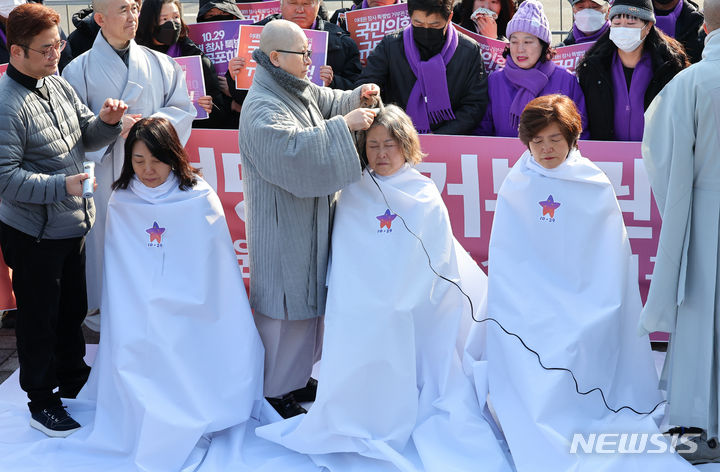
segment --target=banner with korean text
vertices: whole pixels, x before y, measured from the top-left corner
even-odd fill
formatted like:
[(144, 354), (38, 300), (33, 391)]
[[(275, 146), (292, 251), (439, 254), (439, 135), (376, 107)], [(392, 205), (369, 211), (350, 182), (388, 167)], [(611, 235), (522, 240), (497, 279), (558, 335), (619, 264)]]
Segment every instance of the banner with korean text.
[[(497, 193), (503, 180), (525, 149), (519, 139), (487, 137), (424, 135), (420, 137), (423, 151), (429, 154), (416, 168), (431, 178), (440, 190), (448, 209), (455, 236), (481, 267), (487, 269), (487, 253)], [(581, 141), (579, 147), (583, 155), (594, 161), (608, 176), (614, 187), (626, 224), (643, 301), (647, 295), (657, 249), (661, 220), (651, 192), (648, 178), (641, 158), (640, 143)], [(202, 167), (204, 178), (217, 190), (224, 207), (238, 260), (245, 279), (249, 278), (248, 253), (244, 222), (245, 218), (242, 177), (236, 130), (194, 130), (186, 148), (192, 161)], [(667, 339), (655, 334), (653, 340)]]
[(189, 36), (212, 62), (219, 76), (224, 76), (228, 68), (228, 62), (235, 56), (238, 46), (238, 42), (239, 28), (241, 24), (248, 24), (249, 20), (229, 20), (225, 21), (206, 22), (193, 24), (188, 25), (189, 31)]
[[(246, 64), (244, 68), (236, 77), (236, 88), (239, 90), (246, 90), (250, 88), (253, 79), (257, 64), (252, 58), (253, 51), (259, 47), (260, 39), (260, 35), (264, 26), (248, 25), (242, 25), (240, 29), (237, 56), (245, 58)], [(327, 31), (310, 30), (302, 29), (308, 39), (308, 50), (312, 50), (311, 60), (311, 64), (308, 69), (307, 75), (310, 81), (323, 87), (324, 83), (320, 75), (320, 66), (326, 64), (327, 57), (328, 35)]]
[(249, 24), (255, 23), (271, 15), (280, 13), (280, 0), (269, 0), (271, 1), (242, 3), (237, 3), (238, 7), (246, 20), (249, 20)]
[(388, 33), (407, 27), (410, 22), (406, 3), (378, 7), (361, 9), (349, 11), (345, 13), (347, 27), (360, 52), (361, 65), (365, 66), (369, 54), (384, 37)]

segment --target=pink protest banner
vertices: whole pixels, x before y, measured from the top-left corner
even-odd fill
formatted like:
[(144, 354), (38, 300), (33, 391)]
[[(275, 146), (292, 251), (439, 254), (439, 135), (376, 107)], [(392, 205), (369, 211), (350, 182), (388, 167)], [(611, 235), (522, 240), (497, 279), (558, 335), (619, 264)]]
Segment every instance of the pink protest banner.
[(238, 47), (238, 40), (239, 26), (248, 21), (244, 20), (230, 20), (228, 21), (222, 21), (198, 23), (188, 25), (190, 37), (211, 61), (215, 67), (217, 74), (223, 76), (227, 71), (229, 60), (234, 57)]
[[(263, 26), (249, 25), (242, 25), (240, 28), (237, 56), (246, 58), (246, 66), (236, 77), (236, 88), (239, 90), (246, 90), (250, 88), (253, 79), (257, 64), (252, 58), (253, 51), (259, 47), (260, 37)], [(308, 49), (312, 51), (311, 59), (312, 63), (308, 69), (307, 75), (310, 81), (318, 85), (324, 85), (323, 81), (320, 77), (320, 65), (325, 65), (327, 57), (328, 35), (327, 31), (307, 30), (303, 30), (308, 40)]]
[(470, 31), (454, 23), (453, 26), (459, 31), (473, 39), (480, 45), (482, 58), (485, 68), (487, 74), (496, 70), (502, 69), (505, 65), (506, 60), (503, 56), (503, 52), (507, 46), (506, 42), (486, 37)]
[(206, 110), (199, 105), (198, 100), (201, 97), (206, 95), (205, 85), (201, 60), (201, 56), (186, 56), (173, 58), (180, 66), (184, 72), (187, 86), (190, 97), (196, 110), (196, 119), (207, 119), (209, 115)]
[[(519, 139), (465, 136), (422, 135), (421, 139), (422, 149), (429, 155), (416, 168), (433, 180), (440, 190), (448, 209), (455, 236), (481, 267), (486, 270), (488, 246), (497, 194), (503, 180), (525, 149)], [(579, 147), (583, 154), (595, 162), (608, 176), (614, 187), (625, 220), (638, 273), (638, 280), (642, 297), (646, 298), (653, 268), (661, 224), (660, 216), (652, 196), (648, 178), (641, 158), (640, 143), (581, 141)], [(202, 167), (204, 177), (217, 190), (225, 210), (239, 263), (245, 278), (250, 278), (244, 220), (243, 190), (236, 131), (195, 129), (186, 147), (191, 159)], [(651, 340), (668, 340), (666, 335), (653, 333)]]
[(354, 10), (346, 12), (346, 24), (352, 38), (356, 43), (360, 52), (361, 65), (365, 66), (368, 56), (385, 35), (396, 30), (407, 27), (410, 23), (407, 8), (407, 4), (402, 3), (379, 7)]
[[(0, 311), (11, 310), (16, 308), (16, 303), (12, 288), (12, 284), (11, 280), (12, 272), (5, 263), (1, 251), (0, 252)], [(2, 72), (4, 75), (4, 70)]]
[(6, 73), (8, 66), (8, 64), (0, 64), (0, 77), (1, 77)]
[(280, 13), (280, 0), (271, 0), (271, 1), (244, 3), (237, 3), (237, 5), (246, 20), (250, 20), (250, 24), (255, 23), (271, 15)]
[(585, 54), (596, 42), (588, 42), (560, 47), (556, 48), (556, 55), (552, 58), (553, 62), (574, 74), (578, 64)]

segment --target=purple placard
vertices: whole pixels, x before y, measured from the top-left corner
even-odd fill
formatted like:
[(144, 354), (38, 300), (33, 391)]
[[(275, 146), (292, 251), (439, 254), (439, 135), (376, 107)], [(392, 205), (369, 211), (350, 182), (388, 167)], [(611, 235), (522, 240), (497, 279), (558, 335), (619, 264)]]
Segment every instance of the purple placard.
[(190, 98), (196, 110), (196, 119), (207, 119), (209, 115), (206, 110), (199, 105), (198, 99), (206, 94), (202, 65), (200, 56), (186, 56), (173, 58), (180, 66), (184, 72), (187, 86)]
[(224, 76), (227, 71), (229, 60), (234, 57), (238, 47), (238, 42), (239, 26), (247, 22), (247, 20), (229, 20), (225, 21), (207, 22), (188, 25), (190, 37), (210, 60), (214, 64), (216, 71), (219, 76)]
[(457, 31), (461, 32), (473, 39), (480, 45), (482, 58), (485, 68), (486, 73), (490, 73), (496, 70), (502, 69), (505, 65), (505, 59), (502, 55), (507, 45), (506, 42), (486, 37), (470, 31), (455, 24), (453, 24)]
[(556, 48), (556, 54), (553, 58), (553, 62), (574, 74), (578, 64), (585, 54), (595, 43), (594, 40), (593, 42), (589, 42)]
[[(246, 58), (246, 65), (244, 70), (239, 73), (236, 78), (236, 88), (239, 90), (246, 90), (250, 88), (257, 64), (252, 58), (252, 52), (259, 47), (259, 39), (263, 26), (251, 25), (249, 26), (241, 26), (239, 34), (239, 47), (237, 52), (237, 56)], [(311, 57), (312, 63), (308, 70), (308, 77), (310, 81), (320, 86), (325, 85), (320, 77), (320, 65), (325, 65), (327, 56), (328, 34), (326, 31), (309, 30), (303, 30), (308, 39), (308, 47), (313, 53)]]
[(245, 18), (251, 21), (250, 24), (255, 23), (271, 15), (280, 13), (280, 0), (271, 0), (267, 1), (242, 3), (236, 3)]

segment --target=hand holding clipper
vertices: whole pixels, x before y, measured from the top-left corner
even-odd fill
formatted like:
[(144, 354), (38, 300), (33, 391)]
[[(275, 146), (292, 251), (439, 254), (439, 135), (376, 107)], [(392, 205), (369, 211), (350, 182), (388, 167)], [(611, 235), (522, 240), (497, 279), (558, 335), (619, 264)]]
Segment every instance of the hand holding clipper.
[(94, 195), (94, 188), (95, 178), (94, 174), (95, 162), (90, 161), (83, 162), (84, 171), (89, 177), (83, 181), (82, 186), (83, 192), (82, 196), (85, 198), (92, 198)]

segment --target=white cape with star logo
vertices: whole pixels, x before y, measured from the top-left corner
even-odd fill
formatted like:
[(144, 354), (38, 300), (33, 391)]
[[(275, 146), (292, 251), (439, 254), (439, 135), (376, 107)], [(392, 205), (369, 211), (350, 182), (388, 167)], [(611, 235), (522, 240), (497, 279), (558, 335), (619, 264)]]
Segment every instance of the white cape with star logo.
[[(468, 272), (480, 282), (469, 292), (477, 309), (483, 305), (485, 276), (453, 238), (447, 211), (434, 182), (408, 166), (389, 177), (376, 177), (388, 204), (366, 171), (360, 180), (342, 191), (336, 210), (333, 231), (324, 340), (317, 399), (307, 414), (259, 428), (256, 434), (311, 456), (314, 461), (334, 472), (410, 471), (472, 471), (483, 463), (482, 471), (511, 471), (488, 422), (483, 416), (470, 381), (463, 375), (456, 346), (462, 316), (470, 318), (469, 303), (456, 287), (434, 275), (419, 241), (404, 228), (401, 218), (422, 239), (435, 271), (459, 283)], [(380, 228), (379, 218), (389, 209), (396, 216), (389, 227)]]
[[(520, 336), (531, 349), (537, 351), (546, 367), (568, 368), (575, 374), (581, 392), (600, 387), (612, 409), (627, 405), (639, 411), (650, 411), (661, 399), (648, 337), (638, 337), (636, 327), (642, 306), (628, 237), (612, 185), (603, 172), (576, 150), (557, 169), (544, 169), (526, 152), (509, 173), (499, 190), (489, 250), (488, 316), (497, 319), (506, 329)], [(492, 321), (487, 324), (487, 360), (489, 367), (490, 398), (519, 472), (588, 472), (644, 470), (693, 470), (677, 454), (596, 454), (570, 453), (574, 433), (659, 433), (652, 417), (636, 415), (626, 409), (617, 415), (607, 410), (598, 391), (584, 396), (579, 395), (569, 372), (543, 370), (534, 354), (525, 349), (519, 340), (502, 332)], [(541, 202), (548, 204), (550, 194), (556, 205), (553, 216), (543, 213)], [(469, 346), (483, 340), (470, 337)]]

